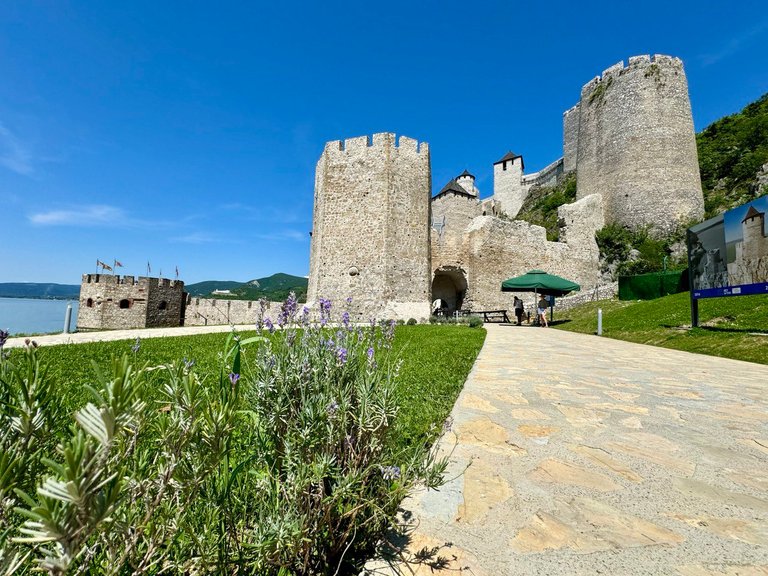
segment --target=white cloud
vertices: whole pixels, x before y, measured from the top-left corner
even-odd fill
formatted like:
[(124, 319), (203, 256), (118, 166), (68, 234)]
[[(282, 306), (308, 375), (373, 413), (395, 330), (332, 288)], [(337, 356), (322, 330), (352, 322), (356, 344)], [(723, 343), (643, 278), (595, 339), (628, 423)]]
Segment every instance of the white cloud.
[(304, 241), (309, 237), (308, 232), (301, 232), (297, 230), (292, 230), (288, 229), (265, 234), (256, 234), (255, 237), (262, 240), (273, 241)]
[(4, 166), (14, 172), (24, 175), (30, 175), (33, 171), (31, 155), (24, 145), (18, 139), (5, 125), (0, 122), (0, 165)]
[(205, 232), (195, 232), (187, 235), (175, 237), (170, 239), (173, 242), (196, 244), (215, 243), (220, 241), (219, 239)]
[(32, 214), (28, 217), (33, 224), (42, 225), (85, 226), (98, 226), (105, 225), (124, 226), (129, 224), (122, 209), (113, 206), (103, 205), (87, 205), (65, 210), (54, 210)]
[(768, 27), (768, 21), (764, 21), (753, 27), (731, 38), (724, 44), (722, 44), (716, 52), (699, 55), (702, 65), (706, 67), (717, 63), (725, 59), (730, 57), (748, 47), (751, 41), (762, 34)]

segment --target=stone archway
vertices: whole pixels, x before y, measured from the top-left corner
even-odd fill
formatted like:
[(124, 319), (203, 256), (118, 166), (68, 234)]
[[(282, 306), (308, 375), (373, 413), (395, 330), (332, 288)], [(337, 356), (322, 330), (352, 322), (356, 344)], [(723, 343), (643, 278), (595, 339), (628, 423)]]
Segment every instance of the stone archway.
[(445, 312), (448, 316), (457, 310), (462, 309), (464, 299), (467, 289), (467, 274), (463, 269), (457, 266), (443, 266), (434, 271), (431, 292), (431, 302), (434, 302), (438, 299), (442, 300)]

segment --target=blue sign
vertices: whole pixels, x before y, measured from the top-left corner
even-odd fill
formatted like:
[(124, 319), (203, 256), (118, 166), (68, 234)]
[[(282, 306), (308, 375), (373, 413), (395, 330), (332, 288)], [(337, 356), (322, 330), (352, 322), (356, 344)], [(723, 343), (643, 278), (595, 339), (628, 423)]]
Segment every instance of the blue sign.
[(768, 294), (768, 196), (764, 196), (688, 229), (687, 237), (691, 294), (691, 299), (759, 294)]

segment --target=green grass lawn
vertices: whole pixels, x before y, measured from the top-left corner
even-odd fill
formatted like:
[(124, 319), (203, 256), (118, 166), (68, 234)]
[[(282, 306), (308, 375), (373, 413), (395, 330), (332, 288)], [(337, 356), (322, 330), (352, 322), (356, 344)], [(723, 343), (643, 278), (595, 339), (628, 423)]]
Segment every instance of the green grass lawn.
[[(155, 573), (136, 569), (152, 552), (152, 561), (176, 567), (167, 572), (188, 573), (191, 559), (207, 573), (310, 574), (358, 573), (385, 531), (394, 525), (399, 504), (415, 485), (440, 486), (446, 463), (429, 452), (466, 379), (486, 336), (485, 329), (452, 325), (421, 325), (390, 328), (291, 329), (275, 332), (270, 346), (252, 332), (241, 333), (237, 344), (229, 334), (212, 334), (125, 341), (12, 349), (0, 365), (0, 424), (14, 433), (0, 435), (0, 547), (23, 558), (25, 574), (37, 561), (101, 574), (115, 559), (127, 572)], [(9, 536), (31, 533), (33, 540), (11, 543)], [(27, 494), (22, 502), (8, 500), (6, 494)], [(4, 572), (5, 553), (0, 556), (0, 573)]]
[(555, 313), (555, 328), (595, 335), (597, 328), (597, 308), (603, 309), (603, 335), (611, 338), (681, 350), (759, 363), (768, 364), (768, 296), (762, 295), (707, 299), (700, 300), (700, 327), (691, 329), (690, 302), (689, 293), (685, 292), (649, 301), (629, 301), (607, 300), (589, 303), (573, 309)]
[[(397, 382), (401, 408), (394, 434), (400, 444), (407, 444), (432, 440), (451, 410), (485, 338), (486, 330), (452, 325), (397, 326), (393, 348), (393, 358), (403, 361)], [(93, 363), (105, 369), (111, 357), (129, 351), (134, 344), (134, 340), (52, 346), (44, 348), (42, 358), (50, 365), (49, 374), (56, 384), (60, 401), (72, 413), (89, 399), (82, 385), (95, 382)], [(183, 359), (194, 360), (200, 374), (215, 376), (219, 362), (218, 356), (224, 349), (227, 333), (143, 339), (136, 355), (138, 361), (155, 365), (166, 364)], [(241, 333), (244, 338), (255, 335), (255, 332)]]

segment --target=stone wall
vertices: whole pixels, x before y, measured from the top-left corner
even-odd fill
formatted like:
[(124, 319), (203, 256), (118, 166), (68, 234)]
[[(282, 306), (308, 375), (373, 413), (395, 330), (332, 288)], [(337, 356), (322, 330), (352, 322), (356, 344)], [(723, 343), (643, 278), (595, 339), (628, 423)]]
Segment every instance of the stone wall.
[(383, 133), (372, 136), (329, 142), (317, 164), (308, 299), (311, 303), (321, 297), (339, 301), (352, 297), (350, 313), (359, 321), (372, 317), (387, 318), (425, 318), (429, 313), (430, 264), (429, 260), (431, 175), (428, 145), (403, 136), (398, 141), (393, 133)]
[(580, 113), (578, 104), (563, 113), (563, 150), (564, 172), (570, 172), (576, 170), (577, 162), (578, 145), (579, 123), (579, 119)]
[(125, 329), (153, 327), (180, 326), (183, 316), (184, 293), (182, 281), (156, 278), (97, 274), (84, 274), (82, 277), (77, 325), (78, 330)]
[[(460, 299), (462, 308), (476, 310), (511, 309), (514, 293), (501, 293), (501, 283), (511, 277), (521, 275), (532, 269), (542, 269), (589, 287), (595, 286), (599, 280), (599, 250), (593, 234), (603, 226), (601, 199), (599, 195), (593, 195), (578, 202), (560, 207), (559, 214), (562, 227), (560, 242), (547, 242), (545, 228), (520, 221), (511, 221), (490, 216), (476, 216), (455, 242), (438, 243), (433, 238), (432, 247), (433, 274), (442, 295), (446, 287), (441, 284), (453, 280), (456, 291), (464, 291)], [(522, 293), (517, 295), (524, 298), (532, 298)]]
[[(184, 324), (186, 326), (213, 325), (223, 325), (227, 324), (240, 325), (255, 325), (262, 309), (260, 301), (251, 301), (199, 298), (187, 295)], [(273, 302), (265, 302), (264, 317), (268, 317), (274, 321), (280, 312), (281, 303)]]
[(564, 158), (559, 158), (539, 171), (534, 173), (523, 175), (522, 180), (522, 185), (525, 190), (524, 201), (528, 192), (532, 186), (556, 186), (561, 180), (564, 173)]
[[(624, 225), (634, 229), (646, 226), (663, 233), (671, 232), (681, 224), (703, 217), (703, 201), (694, 132), (686, 78), (681, 60), (667, 56), (633, 56), (626, 67), (620, 62), (604, 71), (601, 77), (594, 79), (583, 87), (578, 108), (577, 177), (577, 199), (596, 193), (602, 193), (606, 222)], [(565, 123), (569, 130), (565, 135), (565, 147), (572, 151), (572, 122), (569, 118)]]

